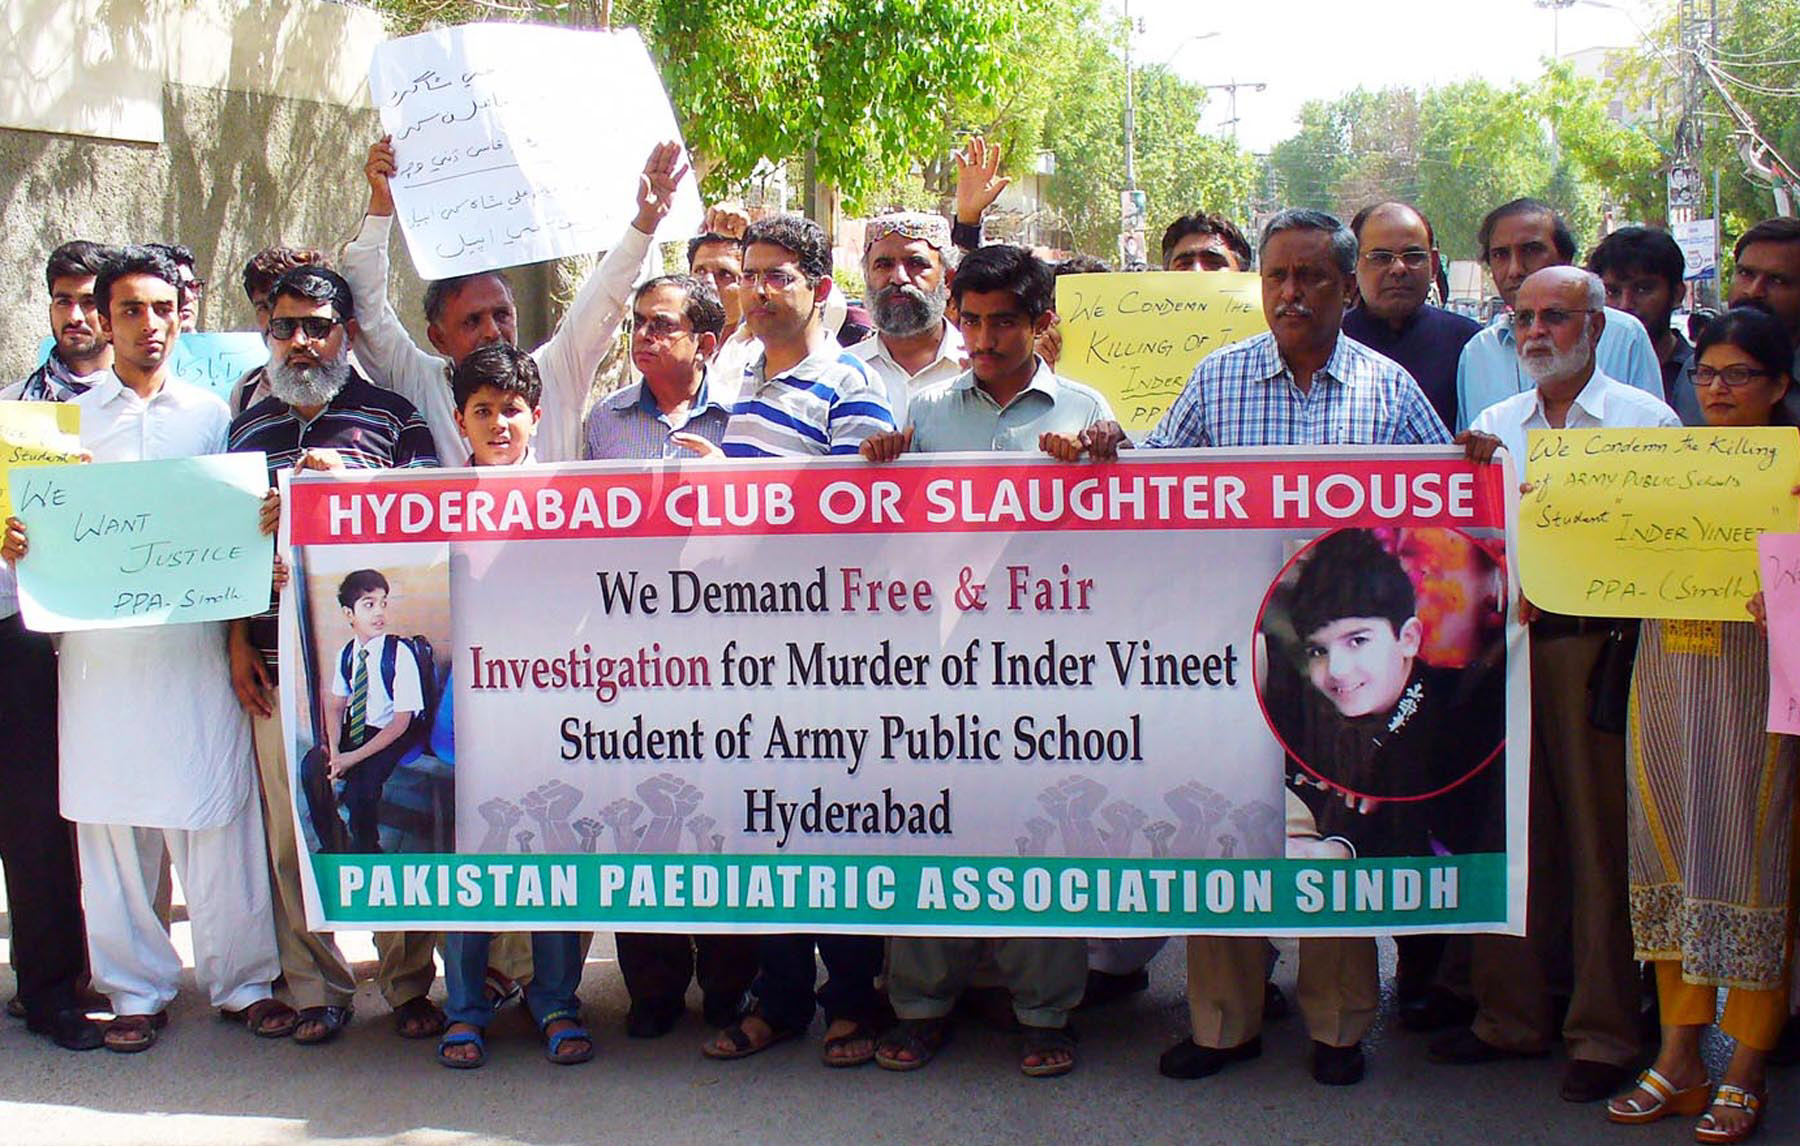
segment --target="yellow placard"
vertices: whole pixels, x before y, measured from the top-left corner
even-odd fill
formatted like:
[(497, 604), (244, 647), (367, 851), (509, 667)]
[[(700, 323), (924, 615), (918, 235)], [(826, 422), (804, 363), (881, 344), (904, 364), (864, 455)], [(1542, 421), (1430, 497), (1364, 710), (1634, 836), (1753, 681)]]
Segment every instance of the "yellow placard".
[(9, 494), (9, 473), (15, 467), (74, 462), (80, 449), (79, 432), (79, 408), (72, 403), (0, 401), (0, 523), (14, 514)]
[(1800, 500), (1791, 492), (1800, 481), (1800, 431), (1784, 427), (1733, 428), (1686, 428), (1547, 430), (1530, 432), (1525, 470), (1529, 488), (1519, 502), (1516, 550), (1521, 586), (1528, 600), (1539, 608), (1571, 615), (1744, 621), (1746, 602), (1758, 591), (1757, 537), (1765, 531), (1793, 531), (1800, 520)]
[(1265, 331), (1259, 276), (1247, 272), (1151, 272), (1065, 275), (1057, 279), (1057, 305), (1063, 346), (1056, 373), (1094, 387), (1105, 395), (1124, 428), (1139, 440), (1157, 425), (1201, 359), (1217, 349)]

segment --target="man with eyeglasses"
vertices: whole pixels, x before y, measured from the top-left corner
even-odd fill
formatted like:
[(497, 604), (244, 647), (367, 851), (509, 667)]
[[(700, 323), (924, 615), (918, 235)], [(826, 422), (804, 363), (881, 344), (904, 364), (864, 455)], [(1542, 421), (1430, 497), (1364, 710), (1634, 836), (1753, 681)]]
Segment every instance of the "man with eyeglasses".
[(688, 457), (691, 453), (676, 437), (682, 434), (696, 435), (714, 444), (722, 441), (731, 410), (714, 395), (711, 363), (726, 327), (727, 311), (707, 279), (692, 275), (669, 275), (649, 280), (638, 289), (632, 305), (631, 359), (642, 381), (628, 384), (597, 402), (585, 423), (585, 456), (591, 459)]
[[(1478, 935), (1471, 938), (1471, 976), (1478, 1011), (1471, 1026), (1434, 1041), (1429, 1053), (1438, 1062), (1461, 1065), (1546, 1056), (1558, 1035), (1547, 970), (1561, 954), (1547, 949), (1562, 933), (1555, 919), (1566, 896), (1573, 972), (1572, 995), (1560, 1030), (1569, 1055), (1560, 1095), (1570, 1102), (1592, 1102), (1608, 1097), (1629, 1079), (1640, 1050), (1639, 1002), (1627, 901), (1627, 824), (1624, 737), (1595, 727), (1588, 717), (1587, 685), (1614, 625), (1609, 620), (1546, 614), (1526, 605), (1531, 627), (1531, 722), (1529, 887), (1526, 937)], [(1607, 289), (1597, 276), (1577, 268), (1559, 265), (1531, 273), (1518, 288), (1510, 320), (1520, 368), (1535, 386), (1486, 408), (1468, 434), (1471, 457), (1489, 456), (1496, 438), (1522, 467), (1530, 429), (1680, 426), (1679, 418), (1660, 398), (1619, 382), (1597, 362), (1596, 349), (1613, 313), (1603, 307)]]
[(182, 299), (180, 311), (180, 333), (194, 333), (198, 331), (198, 315), (207, 285), (206, 281), (197, 275), (195, 255), (190, 248), (182, 244), (151, 243), (147, 246), (162, 253), (174, 263), (180, 276)]
[(1447, 427), (1456, 421), (1456, 369), (1464, 347), (1482, 328), (1472, 319), (1426, 303), (1441, 264), (1432, 225), (1418, 210), (1402, 202), (1386, 202), (1362, 209), (1350, 225), (1359, 242), (1357, 281), (1360, 303), (1344, 315), (1343, 331), (1348, 336), (1400, 364), (1414, 377)]
[[(1547, 267), (1572, 264), (1576, 254), (1575, 240), (1566, 223), (1549, 203), (1522, 197), (1496, 208), (1484, 218), (1477, 235), (1482, 257), (1507, 308), (1465, 346), (1457, 367), (1457, 430), (1466, 429), (1489, 405), (1532, 389), (1531, 379), (1521, 365), (1509, 316), (1525, 277)], [(1608, 308), (1595, 355), (1598, 368), (1608, 376), (1661, 399), (1663, 393), (1662, 372), (1653, 346), (1640, 321), (1625, 312)]]
[[(302, 265), (281, 276), (268, 291), (266, 380), (271, 394), (233, 419), (227, 440), (232, 451), (263, 451), (272, 488), (284, 468), (383, 469), (436, 466), (438, 459), (429, 427), (410, 402), (361, 378), (351, 365), (349, 347), (358, 332), (354, 300), (347, 281), (322, 266)], [(255, 617), (231, 622), (228, 642), (233, 690), (251, 722), (258, 767), (276, 939), (285, 986), (299, 1012), (292, 1036), (306, 1046), (331, 1041), (349, 1024), (356, 978), (331, 936), (308, 931), (300, 883), (300, 847), (295, 832), (286, 743), (277, 691), (278, 629), (273, 596), (269, 608)], [(421, 1037), (440, 1033), (444, 1018), (427, 996), (435, 977), (431, 933), (377, 933), (374, 940), (381, 959), (377, 982), (390, 1005), (402, 1016), (400, 1034)]]

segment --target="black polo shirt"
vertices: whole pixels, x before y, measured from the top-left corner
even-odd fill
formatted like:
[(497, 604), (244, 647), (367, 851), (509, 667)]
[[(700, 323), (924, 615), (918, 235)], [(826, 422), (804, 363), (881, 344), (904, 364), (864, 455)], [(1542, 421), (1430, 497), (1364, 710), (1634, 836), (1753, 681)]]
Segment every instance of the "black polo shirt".
[(1446, 426), (1455, 430), (1457, 409), (1456, 373), (1463, 346), (1480, 331), (1481, 325), (1463, 315), (1425, 304), (1398, 331), (1360, 306), (1343, 314), (1342, 333), (1398, 363), (1413, 376)]
[[(338, 452), (348, 469), (396, 469), (438, 466), (439, 462), (428, 425), (412, 403), (390, 391), (376, 387), (353, 373), (344, 387), (312, 421), (303, 421), (293, 409), (276, 397), (265, 398), (237, 416), (229, 427), (228, 448), (232, 451), (261, 451), (266, 454), (271, 487), (280, 471), (291, 468), (304, 450), (329, 449)], [(269, 667), (275, 669), (278, 631), (274, 596), (268, 609), (250, 620), (250, 637)]]

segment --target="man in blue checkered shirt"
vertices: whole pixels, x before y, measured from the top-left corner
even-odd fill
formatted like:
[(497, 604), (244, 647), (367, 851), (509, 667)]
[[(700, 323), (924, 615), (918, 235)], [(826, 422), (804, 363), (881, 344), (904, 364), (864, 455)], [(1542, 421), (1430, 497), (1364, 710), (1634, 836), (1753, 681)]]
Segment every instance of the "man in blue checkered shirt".
[(1344, 335), (1340, 329), (1348, 292), (1354, 282), (1356, 239), (1335, 217), (1317, 211), (1287, 210), (1272, 219), (1261, 240), (1263, 304), (1270, 331), (1227, 347), (1205, 357), (1163, 419), (1143, 444), (1148, 447), (1299, 445), (1403, 445), (1448, 443), (1450, 435), (1413, 378), (1397, 364)]
[[(1260, 240), (1259, 258), (1264, 311), (1270, 331), (1224, 348), (1204, 358), (1162, 421), (1143, 444), (1148, 448), (1325, 445), (1422, 445), (1450, 443), (1450, 435), (1417, 383), (1401, 366), (1341, 334), (1341, 320), (1354, 280), (1358, 243), (1349, 228), (1328, 213), (1290, 208), (1271, 219)], [(1264, 940), (1248, 936), (1207, 936), (1188, 939), (1188, 988), (1192, 1034), (1163, 1053), (1159, 1069), (1173, 1078), (1199, 1078), (1260, 1054), (1265, 952)], [(1379, 1005), (1379, 971), (1373, 939), (1302, 939), (1298, 999), (1313, 1041), (1312, 1074), (1321, 1084), (1346, 1085), (1361, 1080), (1366, 1065), (1359, 1041), (1371, 1027)], [(1105, 459), (1123, 441), (1117, 424), (1090, 429), (1083, 438), (1093, 456)]]

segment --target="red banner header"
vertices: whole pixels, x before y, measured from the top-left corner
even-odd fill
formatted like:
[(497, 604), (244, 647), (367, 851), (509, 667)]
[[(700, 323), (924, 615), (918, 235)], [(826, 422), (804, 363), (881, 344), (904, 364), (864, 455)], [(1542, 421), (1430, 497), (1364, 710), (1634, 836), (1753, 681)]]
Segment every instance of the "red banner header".
[(297, 545), (711, 535), (1021, 531), (1370, 527), (1383, 525), (1500, 528), (1504, 521), (1503, 470), (1454, 459), (1321, 461), (1268, 461), (1137, 460), (1107, 465), (1037, 461), (1020, 464), (690, 464), (675, 468), (630, 468), (601, 464), (485, 470), (352, 472), (293, 480), (288, 499), (292, 542)]

